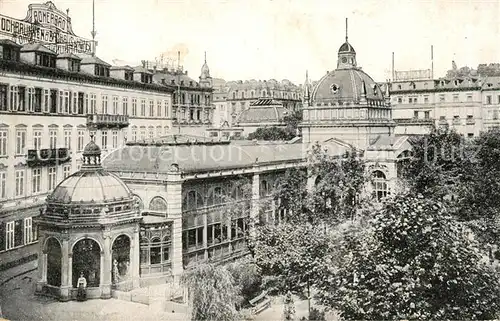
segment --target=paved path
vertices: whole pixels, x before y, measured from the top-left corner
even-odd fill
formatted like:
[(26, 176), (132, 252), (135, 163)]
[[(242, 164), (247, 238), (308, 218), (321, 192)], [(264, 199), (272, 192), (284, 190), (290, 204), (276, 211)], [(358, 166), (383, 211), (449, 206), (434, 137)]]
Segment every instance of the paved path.
[(184, 321), (188, 318), (182, 314), (176, 314), (157, 311), (145, 305), (113, 299), (105, 300), (90, 300), (83, 302), (69, 301), (71, 302), (60, 302), (49, 298), (34, 296), (36, 270), (28, 273), (12, 279), (0, 287), (0, 298), (1, 306), (4, 317), (10, 320), (28, 321), (33, 320), (62, 320), (66, 321), (73, 320), (91, 321), (104, 320), (115, 321), (128, 320), (163, 321), (161, 320), (176, 321)]

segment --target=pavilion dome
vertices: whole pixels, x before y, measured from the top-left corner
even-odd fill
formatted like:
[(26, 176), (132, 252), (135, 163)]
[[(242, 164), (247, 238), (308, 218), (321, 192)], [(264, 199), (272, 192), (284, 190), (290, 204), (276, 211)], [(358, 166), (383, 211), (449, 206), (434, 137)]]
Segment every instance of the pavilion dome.
[(364, 93), (366, 100), (374, 100), (383, 101), (384, 99), (383, 92), (379, 85), (367, 74), (359, 68), (353, 68), (345, 68), (339, 69), (329, 72), (318, 82), (313, 90), (311, 97), (313, 103), (330, 103), (334, 104), (338, 103), (351, 102), (358, 103)]

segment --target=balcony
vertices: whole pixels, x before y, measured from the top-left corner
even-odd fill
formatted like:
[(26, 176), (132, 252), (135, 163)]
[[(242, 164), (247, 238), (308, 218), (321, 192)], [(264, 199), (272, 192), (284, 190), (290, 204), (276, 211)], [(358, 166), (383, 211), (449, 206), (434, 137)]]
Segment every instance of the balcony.
[(52, 149), (28, 150), (27, 163), (28, 167), (45, 166), (51, 166), (66, 163), (71, 160), (70, 152), (68, 148), (55, 148), (57, 149)]
[(430, 126), (434, 124), (435, 120), (431, 118), (406, 118), (402, 119), (394, 119), (397, 125), (428, 125)]
[(98, 129), (105, 128), (123, 128), (129, 126), (129, 115), (121, 115), (99, 114), (92, 114), (87, 116), (87, 128), (94, 128)]
[(474, 125), (475, 123), (475, 119), (469, 118), (466, 119), (466, 124), (469, 125)]

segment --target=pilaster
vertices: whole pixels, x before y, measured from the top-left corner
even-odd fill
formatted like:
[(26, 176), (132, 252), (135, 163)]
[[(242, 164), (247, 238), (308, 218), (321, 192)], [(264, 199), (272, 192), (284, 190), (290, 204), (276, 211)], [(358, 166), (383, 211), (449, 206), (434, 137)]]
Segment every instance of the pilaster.
[(60, 300), (62, 301), (66, 301), (70, 300), (70, 290), (72, 286), (69, 282), (69, 277), (68, 273), (70, 268), (69, 265), (69, 237), (66, 235), (64, 235), (62, 241), (62, 252), (61, 273), (61, 277)]
[(131, 263), (130, 265), (132, 270), (131, 275), (133, 286), (133, 288), (140, 288), (140, 245), (139, 228), (135, 227), (130, 252), (130, 257)]
[(112, 264), (111, 259), (112, 261), (111, 254), (111, 233), (107, 227), (103, 234), (104, 241), (103, 250), (101, 253), (101, 260), (103, 265), (101, 267), (103, 273), (101, 273), (102, 277), (100, 282), (101, 292), (101, 299), (107, 299), (111, 298), (111, 276)]
[(252, 177), (252, 196), (250, 214), (250, 222), (249, 226), (250, 230), (249, 233), (252, 239), (255, 235), (256, 231), (255, 230), (255, 225), (258, 221), (259, 217), (259, 212), (260, 190), (260, 174), (257, 172), (255, 172)]
[(177, 165), (175, 163), (167, 174), (166, 189), (166, 195), (168, 196), (167, 205), (167, 217), (173, 221), (172, 226), (172, 251), (171, 264), (172, 274), (176, 283), (183, 272), (182, 233), (182, 184), (183, 180)]

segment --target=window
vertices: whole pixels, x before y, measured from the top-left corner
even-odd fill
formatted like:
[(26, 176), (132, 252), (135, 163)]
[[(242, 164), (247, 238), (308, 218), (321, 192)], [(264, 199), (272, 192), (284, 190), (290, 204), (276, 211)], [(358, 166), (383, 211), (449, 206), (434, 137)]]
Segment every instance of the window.
[(7, 111), (8, 109), (8, 92), (7, 94), (8, 89), (8, 85), (2, 84), (0, 84), (0, 111)]
[(149, 115), (150, 117), (154, 117), (155, 116), (154, 111), (154, 102), (153, 100), (149, 100)]
[(414, 111), (414, 116), (412, 117), (417, 118), (418, 118), (419, 114), (419, 112), (418, 111)]
[(11, 110), (16, 111), (18, 110), (18, 87), (16, 86), (10, 86), (10, 102)]
[(467, 99), (468, 102), (471, 102), (473, 98), (471, 94), (470, 96), (468, 93), (466, 100)]
[(164, 106), (164, 117), (167, 118), (169, 117), (169, 113), (168, 100), (164, 100), (163, 102)]
[(128, 97), (123, 97), (122, 100), (122, 114), (124, 115), (128, 115)]
[(16, 170), (15, 173), (15, 197), (24, 196), (24, 170)]
[(69, 114), (70, 112), (70, 92), (68, 91), (64, 91), (64, 111), (62, 111), (66, 114)]
[(0, 199), (4, 199), (7, 198), (6, 181), (6, 172), (0, 172)]
[(103, 114), (107, 114), (108, 112), (108, 96), (106, 95), (102, 95), (101, 100), (102, 98), (102, 109), (101, 113)]
[(57, 176), (56, 167), (50, 167), (48, 170), (49, 176), (48, 185), (48, 189), (49, 191), (53, 190), (56, 186), (56, 182)]
[(161, 100), (158, 100), (157, 103), (157, 117), (162, 117), (162, 104)]
[(33, 226), (31, 217), (24, 219), (24, 244), (29, 244), (33, 242), (34, 240)]
[(63, 168), (63, 179), (64, 179), (71, 175), (71, 165), (64, 165)]
[(141, 105), (140, 116), (144, 117), (145, 116), (146, 104), (146, 100), (144, 99), (141, 100)]
[(49, 130), (49, 148), (51, 149), (55, 149), (57, 146), (57, 131), (56, 129), (53, 129)]
[(131, 136), (132, 141), (136, 141), (137, 139), (137, 131), (136, 129), (132, 129), (132, 138)]
[(137, 100), (136, 98), (132, 98), (132, 116), (137, 116)]
[(113, 131), (112, 134), (112, 148), (114, 149), (118, 147), (118, 133), (117, 131)]
[(118, 96), (113, 96), (113, 108), (112, 106), (113, 110), (112, 111), (113, 115), (117, 115), (119, 114), (118, 111)]
[(467, 137), (470, 138), (474, 137), (474, 133), (469, 133), (468, 132)]
[(105, 130), (102, 131), (101, 143), (101, 147), (103, 150), (107, 150), (108, 148), (107, 149), (108, 141), (108, 132)]
[(84, 147), (84, 141), (85, 131), (83, 130), (78, 130), (77, 147), (77, 151), (82, 151)]
[(90, 94), (90, 109), (89, 113), (91, 114), (95, 114), (97, 113), (96, 102), (96, 94)]
[(78, 110), (78, 94), (77, 92), (74, 92), (70, 93), (70, 101), (72, 98), (71, 106), (70, 111), (71, 109), (71, 113), (76, 114)]
[(41, 191), (41, 168), (36, 168), (32, 170), (32, 192), (33, 194), (40, 193)]
[(20, 111), (26, 111), (26, 101), (25, 103), (26, 88), (21, 86), (18, 86), (18, 106), (17, 110)]
[(52, 113), (57, 113), (58, 111), (58, 90), (56, 89), (51, 89), (50, 92), (50, 107), (49, 112)]
[(195, 228), (183, 231), (183, 248), (189, 250), (198, 248), (203, 247), (203, 233), (204, 227), (198, 227), (196, 228)]
[(51, 90), (45, 89), (43, 91), (43, 112), (48, 113), (50, 108), (50, 91)]
[(413, 98), (411, 97), (410, 96), (408, 101), (410, 105), (413, 101)]
[(28, 95), (27, 102), (27, 108), (29, 112), (33, 112), (34, 110), (34, 88), (28, 88), (27, 91), (27, 97)]
[(34, 88), (34, 100), (33, 102), (34, 112), (42, 112), (42, 88)]
[(492, 104), (492, 96), (488, 95), (487, 97), (486, 95), (486, 104)]
[(26, 143), (26, 130), (22, 129), (18, 129), (17, 131), (16, 129), (16, 147), (15, 154), (18, 155), (22, 155), (25, 153)]
[(458, 94), (454, 94), (453, 97), (453, 102), (458, 102), (459, 100), (459, 95)]
[(499, 115), (498, 110), (493, 110), (493, 120), (498, 120), (499, 116), (498, 118)]
[(0, 157), (3, 156), (7, 156), (8, 138), (8, 131), (5, 129), (1, 129), (0, 132)]
[(143, 140), (146, 138), (146, 130), (141, 128), (140, 133), (140, 139)]
[(424, 117), (425, 119), (429, 119), (430, 117), (430, 111), (424, 111)]
[(402, 97), (397, 97), (397, 102), (401, 104), (402, 102)]
[(154, 132), (153, 128), (149, 128), (148, 133), (149, 139), (152, 139), (154, 136)]
[(18, 219), (20, 220), (16, 220), (14, 226), (14, 246), (17, 247), (23, 245), (23, 219)]
[(425, 104), (429, 103), (429, 96), (424, 96), (424, 103), (427, 103)]
[[(77, 107), (75, 106), (77, 114), (81, 115), (85, 114), (86, 111), (84, 109), (84, 99), (85, 95), (83, 92), (79, 92), (77, 97)], [(75, 99), (76, 97), (76, 92), (75, 94)], [(76, 101), (75, 102), (76, 104)], [(88, 105), (88, 102), (87, 103)]]
[(64, 147), (71, 149), (71, 129), (65, 129), (64, 132)]
[(439, 96), (439, 101), (441, 102), (445, 102), (445, 95), (443, 94)]
[(14, 248), (14, 226), (15, 222), (11, 221), (13, 222), (8, 222), (6, 228), (6, 250), (10, 250), (10, 249)]
[(373, 172), (372, 176), (373, 178), (373, 187), (375, 196), (377, 201), (379, 201), (386, 197), (388, 194), (388, 188), (385, 175), (382, 171), (376, 170), (378, 171)]

